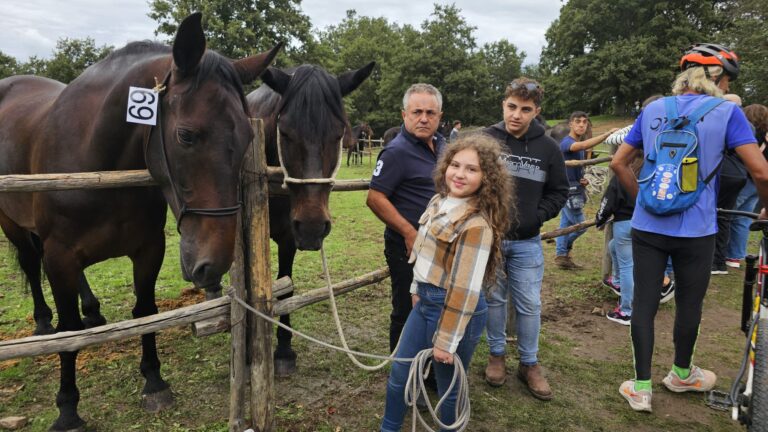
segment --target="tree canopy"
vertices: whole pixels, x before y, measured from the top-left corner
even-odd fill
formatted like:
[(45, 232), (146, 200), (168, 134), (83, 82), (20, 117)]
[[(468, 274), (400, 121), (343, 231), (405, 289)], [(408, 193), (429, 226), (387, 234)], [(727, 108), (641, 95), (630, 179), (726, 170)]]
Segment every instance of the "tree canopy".
[[(367, 17), (350, 9), (339, 23), (323, 29), (312, 29), (310, 18), (302, 13), (299, 0), (151, 0), (149, 16), (157, 22), (156, 34), (172, 38), (181, 19), (194, 11), (201, 11), (209, 47), (235, 59), (263, 51), (280, 41), (287, 43), (286, 53), (279, 56), (276, 65), (284, 67), (307, 63), (318, 64), (337, 74), (359, 68), (371, 61), (378, 62), (372, 76), (345, 100), (351, 122), (368, 122), (378, 135), (401, 122), (400, 113), (403, 93), (412, 83), (425, 82), (435, 85), (444, 95), (444, 121), (459, 119), (466, 125), (489, 125), (502, 117), (500, 103), (506, 83), (523, 74), (541, 81), (545, 89), (543, 106), (546, 117), (562, 118), (575, 109), (597, 114), (624, 114), (637, 101), (658, 93), (668, 93), (683, 51), (694, 42), (710, 41), (730, 46), (741, 56), (741, 77), (731, 87), (748, 103), (765, 103), (768, 99), (768, 84), (761, 67), (768, 62), (768, 2), (761, 0), (570, 0), (561, 7), (559, 16), (546, 31), (546, 43), (539, 64), (523, 64), (527, 56), (511, 40), (503, 39), (477, 46), (475, 28), (455, 5), (434, 4), (432, 13), (419, 26), (401, 25), (382, 17)], [(14, 74), (37, 74), (68, 83), (90, 65), (107, 55), (113, 47), (96, 47), (93, 39), (63, 39), (59, 40), (50, 59), (32, 57), (23, 62), (0, 52), (0, 78)]]

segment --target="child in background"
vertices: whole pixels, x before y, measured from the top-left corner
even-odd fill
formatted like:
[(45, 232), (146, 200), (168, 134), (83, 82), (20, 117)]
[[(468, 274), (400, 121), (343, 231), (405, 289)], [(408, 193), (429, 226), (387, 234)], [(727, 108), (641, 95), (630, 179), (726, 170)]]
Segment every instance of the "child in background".
[[(445, 149), (438, 162), (434, 177), (437, 194), (433, 197), (419, 221), (420, 225), (409, 261), (415, 262), (412, 289), (414, 307), (407, 319), (396, 358), (412, 358), (421, 350), (433, 348), (433, 365), (437, 381), (439, 398), (442, 398), (450, 384), (454, 371), (454, 355), (458, 356), (464, 366), (468, 366), (486, 323), (487, 309), (482, 286), (493, 286), (496, 269), (501, 263), (501, 243), (509, 225), (514, 209), (510, 209), (513, 186), (506, 168), (500, 160), (500, 148), (494, 139), (479, 134), (460, 138)], [(400, 431), (406, 411), (404, 392), (410, 366), (409, 362), (394, 362), (388, 379), (385, 412), (380, 431)], [(455, 420), (456, 386), (441, 407), (441, 422), (451, 425)]]

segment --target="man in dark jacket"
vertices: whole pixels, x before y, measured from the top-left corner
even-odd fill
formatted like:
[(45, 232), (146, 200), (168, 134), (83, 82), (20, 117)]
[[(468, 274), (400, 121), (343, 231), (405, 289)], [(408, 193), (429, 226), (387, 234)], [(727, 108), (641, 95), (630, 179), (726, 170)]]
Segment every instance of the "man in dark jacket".
[(505, 358), (506, 342), (507, 297), (511, 294), (516, 310), (516, 326), (520, 359), (518, 378), (525, 383), (534, 397), (543, 400), (552, 399), (552, 390), (543, 374), (537, 358), (541, 308), (541, 288), (544, 266), (543, 253), (539, 233), (543, 223), (557, 215), (567, 199), (568, 185), (563, 156), (554, 140), (545, 135), (543, 126), (533, 120), (539, 113), (543, 90), (536, 81), (522, 77), (515, 80), (507, 86), (503, 103), (503, 121), (482, 131), (501, 142), (504, 152), (503, 157), (516, 182), (516, 195), (514, 205), (518, 214), (502, 245), (507, 277), (499, 280), (488, 296), (487, 337), (490, 349), (489, 363), (486, 372), (486, 381), (493, 386), (501, 386), (506, 380)]

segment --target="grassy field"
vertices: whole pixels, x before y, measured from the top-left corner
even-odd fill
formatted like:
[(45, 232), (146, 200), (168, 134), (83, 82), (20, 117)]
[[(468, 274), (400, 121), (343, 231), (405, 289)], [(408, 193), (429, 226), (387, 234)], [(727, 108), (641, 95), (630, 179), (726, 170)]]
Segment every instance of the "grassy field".
[[(615, 305), (616, 297), (600, 285), (603, 233), (590, 229), (576, 244), (574, 258), (586, 268), (570, 273), (554, 268), (554, 244), (545, 244), (546, 267), (543, 291), (543, 323), (540, 358), (555, 392), (555, 399), (547, 404), (533, 399), (514, 377), (517, 361), (513, 345), (507, 364), (510, 378), (502, 388), (489, 388), (482, 379), (488, 353), (486, 342), (481, 342), (469, 370), (472, 407), (471, 431), (614, 431), (619, 430), (722, 431), (741, 430), (723, 413), (705, 407), (702, 395), (670, 394), (659, 383), (671, 365), (674, 301), (662, 306), (657, 317), (654, 363), (654, 414), (646, 415), (632, 412), (617, 392), (619, 384), (633, 374), (628, 328), (610, 322), (601, 315)], [(139, 406), (142, 378), (138, 370), (140, 344), (138, 338), (82, 350), (78, 361), (78, 383), (81, 393), (80, 413), (92, 431), (227, 431), (229, 393), (229, 334), (224, 334), (196, 340), (186, 327), (160, 333), (157, 341), (165, 379), (171, 383), (177, 401), (174, 407), (160, 414), (146, 414)], [(383, 411), (387, 369), (373, 373), (359, 370), (343, 355), (295, 338), (299, 372), (291, 378), (277, 380), (276, 431), (376, 431)], [(325, 244), (334, 283), (383, 267), (382, 225), (365, 206), (365, 191), (332, 194), (333, 229)], [(718, 373), (718, 388), (725, 389), (737, 370), (743, 337), (738, 328), (742, 270), (723, 276), (713, 276), (706, 302), (695, 363)], [(19, 414), (31, 419), (24, 431), (45, 431), (56, 417), (55, 396), (58, 385), (58, 356), (49, 356), (0, 362), (0, 418)], [(389, 280), (337, 299), (351, 348), (364, 351), (384, 354), (388, 344)], [(10, 247), (7, 253), (0, 253), (0, 341), (30, 335), (33, 328), (31, 297), (26, 293)], [(87, 270), (88, 278), (102, 301), (104, 314), (110, 323), (129, 318), (133, 301), (130, 264), (125, 258), (99, 264)], [(202, 300), (202, 295), (190, 292), (180, 276), (175, 222), (169, 221), (167, 254), (156, 290), (161, 311)], [(338, 345), (327, 302), (304, 308), (292, 318), (296, 328)], [(293, 276), (299, 293), (323, 285), (319, 252), (299, 252)], [(340, 178), (369, 178), (372, 168), (366, 159), (364, 166), (341, 169)], [(596, 130), (627, 124), (627, 120), (609, 119), (596, 123)], [(593, 196), (585, 213), (592, 218), (599, 197)], [(557, 227), (557, 218), (545, 224), (545, 231)], [(271, 264), (276, 274), (275, 248)], [(54, 304), (46, 288), (49, 304)]]

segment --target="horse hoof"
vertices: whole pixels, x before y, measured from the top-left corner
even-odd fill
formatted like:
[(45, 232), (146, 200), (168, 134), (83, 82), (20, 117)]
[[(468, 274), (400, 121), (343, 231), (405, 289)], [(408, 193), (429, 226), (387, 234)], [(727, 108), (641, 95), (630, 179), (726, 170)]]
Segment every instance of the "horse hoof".
[(92, 328), (107, 324), (107, 322), (105, 317), (101, 315), (95, 316), (86, 316), (82, 319), (85, 328)]
[(37, 325), (34, 331), (33, 335), (37, 336), (42, 335), (47, 335), (56, 333), (56, 331), (54, 327), (49, 323), (44, 323), (46, 324), (37, 324)]
[(152, 413), (156, 413), (166, 409), (172, 406), (174, 402), (174, 398), (170, 388), (166, 388), (160, 392), (142, 395), (142, 408), (146, 411)]
[(296, 359), (294, 358), (274, 358), (274, 375), (279, 378), (285, 378), (290, 376), (294, 374), (297, 370)]
[(86, 422), (77, 416), (73, 421), (62, 421), (60, 417), (48, 430), (48, 432), (86, 432)]

